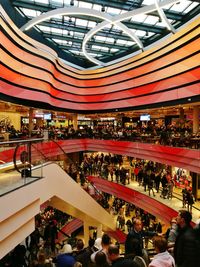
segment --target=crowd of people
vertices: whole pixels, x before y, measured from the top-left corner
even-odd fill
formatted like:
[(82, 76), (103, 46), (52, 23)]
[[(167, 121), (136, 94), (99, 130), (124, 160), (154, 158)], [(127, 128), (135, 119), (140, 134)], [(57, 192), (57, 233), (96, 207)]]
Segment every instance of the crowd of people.
[[(190, 212), (186, 210), (180, 210), (177, 218), (172, 218), (170, 227), (164, 232), (161, 223), (152, 215), (145, 211), (129, 203), (105, 193), (101, 193), (102, 197), (98, 199), (99, 203), (112, 214), (117, 217), (117, 227), (127, 233), (124, 249), (120, 248), (119, 244), (112, 240), (108, 234), (103, 234), (101, 238), (97, 238), (94, 233), (90, 238), (87, 246), (81, 238), (75, 239), (75, 242), (66, 241), (56, 245), (57, 233), (57, 226), (61, 226), (70, 220), (70, 216), (51, 207), (47, 207), (44, 211), (36, 217), (36, 229), (26, 240), (24, 245), (18, 245), (5, 260), (4, 263), (0, 262), (0, 266), (19, 267), (107, 267), (111, 266), (116, 267), (187, 267), (197, 267), (199, 262), (200, 236), (200, 222), (193, 228), (191, 224), (192, 216)], [(153, 243), (153, 257), (147, 253), (149, 246), (149, 238)], [(31, 257), (27, 260), (27, 249)], [(124, 218), (124, 223), (120, 222), (120, 218)], [(94, 198), (96, 193), (93, 193)]]
[[(96, 193), (96, 188), (87, 181), (87, 175), (96, 175), (124, 185), (129, 184), (131, 180), (137, 181), (139, 186), (143, 186), (150, 196), (155, 196), (156, 191), (161, 197), (170, 199), (173, 195), (173, 189), (176, 184), (177, 179), (181, 180), (179, 174), (172, 175), (171, 170), (167, 168), (161, 168), (161, 165), (150, 161), (128, 159), (129, 165), (127, 169), (123, 163), (123, 157), (118, 155), (106, 154), (100, 154), (92, 155), (85, 154), (80, 164), (70, 164), (67, 171), (70, 176), (76, 181), (80, 180), (82, 187), (95, 197), (98, 195), (97, 201), (112, 214), (117, 215), (117, 228), (127, 232), (124, 255), (120, 255), (120, 249), (119, 245), (112, 242), (110, 237), (106, 234), (102, 235), (100, 244), (92, 236), (87, 247), (82, 239), (78, 239), (74, 247), (69, 243), (56, 247), (57, 231), (57, 226), (65, 224), (69, 219), (66, 214), (57, 212), (53, 209), (47, 210), (42, 214), (37, 222), (43, 219), (43, 231), (42, 236), (37, 225), (35, 230), (26, 241), (26, 245), (18, 245), (12, 252), (11, 256), (5, 265), (0, 266), (21, 267), (42, 267), (46, 266), (69, 267), (106, 267), (110, 266), (117, 267), (139, 267), (143, 266), (156, 267), (197, 267), (196, 263), (200, 261), (198, 251), (200, 251), (200, 227), (199, 223), (195, 228), (191, 226), (192, 215), (191, 215), (194, 199), (189, 182), (182, 191), (183, 199), (183, 209), (187, 206), (188, 210), (180, 210), (177, 218), (173, 218), (171, 225), (167, 232), (163, 233), (161, 224), (148, 213), (135, 207), (131, 204), (114, 197), (110, 202), (110, 194)], [(148, 242), (149, 238), (153, 240), (153, 245), (156, 255), (150, 259), (145, 253), (145, 248), (148, 248)], [(26, 262), (27, 248), (31, 253), (31, 261)], [(135, 216), (127, 219), (134, 209)]]
[[(49, 139), (53, 139), (57, 140), (61, 139), (82, 138), (108, 139), (121, 140), (134, 141), (154, 143), (164, 145), (183, 147), (195, 148), (195, 149), (199, 147), (199, 141), (192, 140), (195, 138), (200, 138), (200, 131), (196, 133), (192, 133), (192, 128), (189, 126), (177, 126), (174, 124), (166, 125), (159, 125), (152, 122), (147, 122), (133, 127), (109, 126), (111, 125), (88, 127), (90, 126), (79, 127), (76, 131), (72, 125), (66, 127), (60, 126), (59, 128), (54, 126), (44, 127), (39, 126), (35, 125), (31, 133), (26, 125), (22, 126), (21, 130), (16, 130), (13, 125), (7, 127), (6, 132), (9, 133), (9, 140), (26, 138), (29, 137), (43, 137), (44, 130), (48, 130), (48, 135)], [(4, 130), (5, 129), (0, 128), (0, 137)]]
[(106, 154), (102, 153), (100, 154), (96, 153), (88, 154), (86, 153), (80, 164), (71, 163), (67, 169), (67, 173), (76, 181), (80, 179), (82, 185), (84, 185), (87, 175), (91, 175), (98, 176), (107, 180), (113, 181), (125, 185), (130, 184), (131, 181), (137, 181), (139, 186), (143, 187), (145, 192), (148, 192), (149, 196), (155, 196), (155, 193), (160, 193), (160, 197), (167, 199), (172, 199), (174, 187), (183, 188), (182, 192), (184, 196), (183, 207), (187, 205), (189, 210), (192, 211), (192, 206), (195, 200), (191, 190), (192, 188), (191, 180), (191, 176), (186, 174), (182, 169), (178, 169), (177, 172), (172, 171), (169, 166), (164, 166), (161, 164), (150, 161), (135, 159), (128, 157), (124, 163), (124, 158), (120, 155)]

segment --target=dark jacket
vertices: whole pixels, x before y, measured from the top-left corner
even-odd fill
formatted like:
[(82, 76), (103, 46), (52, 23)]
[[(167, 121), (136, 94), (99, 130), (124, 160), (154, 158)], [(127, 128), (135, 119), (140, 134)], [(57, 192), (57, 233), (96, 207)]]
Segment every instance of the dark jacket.
[(126, 256), (130, 254), (134, 254), (138, 256), (142, 256), (143, 254), (142, 250), (143, 248), (143, 237), (153, 237), (154, 235), (158, 235), (154, 232), (148, 231), (143, 231), (137, 232), (134, 230), (130, 232), (129, 232), (126, 239), (125, 244), (125, 254)]
[(181, 229), (178, 229), (178, 236), (177, 236), (174, 248), (174, 256), (177, 267), (197, 267), (199, 263), (198, 260), (198, 255), (200, 252), (197, 248), (196, 243), (196, 237), (195, 232), (193, 228), (189, 226), (187, 226)]
[(119, 257), (119, 258), (114, 261), (113, 261), (111, 266), (114, 267), (139, 267), (137, 263), (136, 263), (132, 260), (121, 257)]

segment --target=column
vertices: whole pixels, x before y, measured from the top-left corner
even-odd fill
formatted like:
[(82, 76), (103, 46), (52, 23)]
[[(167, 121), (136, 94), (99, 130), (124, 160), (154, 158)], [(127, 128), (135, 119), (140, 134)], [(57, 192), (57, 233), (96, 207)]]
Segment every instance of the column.
[(31, 133), (33, 129), (33, 110), (35, 109), (31, 108), (29, 110), (29, 137), (31, 137)]
[(78, 118), (77, 114), (73, 114), (72, 116), (73, 122), (73, 126), (74, 130), (77, 130), (78, 128), (78, 123), (77, 116)]
[(193, 109), (193, 133), (196, 134), (199, 130), (199, 119), (200, 111), (198, 106), (194, 106)]
[(180, 106), (179, 111), (180, 125), (183, 126), (184, 122), (184, 110), (182, 106), (181, 108)]
[(100, 225), (97, 225), (97, 238), (102, 237), (102, 224), (98, 224)]
[(84, 239), (85, 245), (87, 248), (89, 241), (89, 226), (86, 221), (85, 223), (84, 221)]

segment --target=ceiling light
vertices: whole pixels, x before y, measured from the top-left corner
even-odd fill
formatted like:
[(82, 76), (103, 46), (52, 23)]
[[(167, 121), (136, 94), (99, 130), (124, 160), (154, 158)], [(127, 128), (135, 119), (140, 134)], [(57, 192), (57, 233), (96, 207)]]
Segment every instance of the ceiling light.
[(103, 5), (101, 9), (101, 12), (105, 12), (105, 6)]

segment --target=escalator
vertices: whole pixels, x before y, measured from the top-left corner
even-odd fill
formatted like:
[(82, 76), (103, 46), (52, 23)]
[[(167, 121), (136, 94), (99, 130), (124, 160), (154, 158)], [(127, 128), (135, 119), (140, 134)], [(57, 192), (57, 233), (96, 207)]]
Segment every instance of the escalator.
[(39, 176), (42, 167), (43, 178), (38, 179), (0, 197), (0, 203), (1, 210), (0, 215), (0, 235), (1, 239), (0, 246), (0, 259), (5, 255), (30, 234), (35, 229), (35, 215), (40, 212), (40, 207), (44, 202), (48, 202), (48, 205), (58, 209), (80, 220), (89, 226), (98, 227), (102, 227), (104, 231), (115, 230), (115, 224), (113, 221), (113, 217), (104, 209), (83, 189), (64, 172), (62, 168), (55, 163), (47, 164), (32, 170), (33, 176)]

